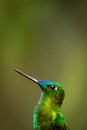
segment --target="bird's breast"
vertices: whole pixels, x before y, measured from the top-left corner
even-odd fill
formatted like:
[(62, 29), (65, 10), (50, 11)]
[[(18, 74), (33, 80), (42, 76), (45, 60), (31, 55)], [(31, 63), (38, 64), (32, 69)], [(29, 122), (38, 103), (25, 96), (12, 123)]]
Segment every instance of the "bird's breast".
[[(46, 105), (43, 105), (43, 104), (38, 104), (35, 108), (34, 110), (34, 120), (33, 120), (34, 126), (35, 128), (42, 128), (43, 127), (44, 129), (46, 129), (46, 127), (50, 126), (50, 124), (52, 120), (52, 114), (53, 114), (52, 109), (50, 108), (50, 106), (47, 107)], [(37, 129), (36, 130), (37, 130)], [(39, 129), (38, 129), (39, 130)], [(42, 130), (42, 129), (41, 130)]]

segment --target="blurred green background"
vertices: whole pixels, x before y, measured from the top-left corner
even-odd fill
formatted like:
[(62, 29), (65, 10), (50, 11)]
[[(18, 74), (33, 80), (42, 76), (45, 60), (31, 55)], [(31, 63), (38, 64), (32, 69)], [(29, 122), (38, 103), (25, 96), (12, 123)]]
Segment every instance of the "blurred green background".
[(87, 95), (87, 43), (86, 45), (87, 39), (87, 2), (83, 0), (83, 1), (78, 0), (74, 1), (54, 0), (44, 0), (40, 1), (30, 0), (17, 0), (13, 1), (9, 0), (0, 0), (0, 130), (33, 130), (32, 119), (33, 111), (34, 107), (38, 100), (40, 96), (40, 89), (38, 86), (17, 74), (14, 70), (15, 67), (35, 78), (45, 80), (49, 80), (56, 81), (62, 84), (65, 88), (66, 92), (66, 96), (62, 106), (62, 111), (66, 119), (70, 126), (71, 130), (82, 130), (87, 129)]

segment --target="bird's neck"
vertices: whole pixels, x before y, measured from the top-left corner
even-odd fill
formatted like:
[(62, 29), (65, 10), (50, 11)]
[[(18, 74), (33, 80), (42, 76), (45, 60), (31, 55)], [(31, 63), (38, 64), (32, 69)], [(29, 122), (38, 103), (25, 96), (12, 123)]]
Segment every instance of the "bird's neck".
[(38, 128), (36, 130), (38, 129), (39, 130), (39, 126), (40, 128), (42, 125), (43, 129), (45, 124), (46, 126), (48, 123), (48, 127), (49, 126), (53, 118), (56, 118), (58, 112), (59, 114), (60, 112), (60, 106), (55, 103), (54, 98), (51, 97), (47, 94), (43, 92), (42, 91), (40, 99), (34, 110), (34, 118), (33, 122), (34, 124), (34, 128)]
[(41, 107), (41, 109), (46, 110), (48, 109), (49, 110), (55, 111), (57, 108), (57, 111), (60, 110), (60, 105), (56, 103), (55, 99), (47, 94), (43, 92), (42, 91), (40, 99), (37, 106)]

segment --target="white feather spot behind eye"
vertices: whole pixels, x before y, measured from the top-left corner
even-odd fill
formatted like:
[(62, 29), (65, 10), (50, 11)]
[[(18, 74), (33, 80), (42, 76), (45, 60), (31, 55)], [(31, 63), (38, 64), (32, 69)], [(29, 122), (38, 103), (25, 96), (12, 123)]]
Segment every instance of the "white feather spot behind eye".
[(57, 91), (57, 87), (55, 87), (56, 92)]

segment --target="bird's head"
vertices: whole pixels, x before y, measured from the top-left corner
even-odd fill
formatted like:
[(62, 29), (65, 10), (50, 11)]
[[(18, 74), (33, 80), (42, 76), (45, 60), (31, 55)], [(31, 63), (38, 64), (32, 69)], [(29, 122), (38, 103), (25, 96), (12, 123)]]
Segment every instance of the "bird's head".
[(38, 80), (38, 83), (42, 90), (44, 94), (45, 94), (52, 99), (53, 99), (54, 102), (60, 105), (61, 105), (65, 95), (64, 87), (60, 84), (56, 82), (52, 81), (46, 81)]
[(15, 70), (15, 71), (23, 76), (24, 76), (30, 80), (31, 80), (40, 86), (41, 90), (42, 90), (43, 94), (52, 99), (53, 99), (53, 101), (59, 105), (61, 105), (64, 98), (65, 93), (64, 89), (62, 85), (53, 81), (44, 81), (35, 79), (28, 75), (27, 75), (24, 73), (16, 69)]

